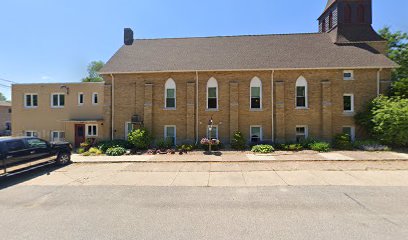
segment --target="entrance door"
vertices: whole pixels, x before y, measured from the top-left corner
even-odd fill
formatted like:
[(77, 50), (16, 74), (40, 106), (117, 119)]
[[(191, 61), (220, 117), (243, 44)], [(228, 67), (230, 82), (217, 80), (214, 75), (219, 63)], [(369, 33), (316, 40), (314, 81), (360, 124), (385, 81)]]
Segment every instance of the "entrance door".
[(75, 127), (75, 147), (80, 147), (80, 144), (84, 142), (85, 142), (85, 125), (83, 124), (76, 124)]

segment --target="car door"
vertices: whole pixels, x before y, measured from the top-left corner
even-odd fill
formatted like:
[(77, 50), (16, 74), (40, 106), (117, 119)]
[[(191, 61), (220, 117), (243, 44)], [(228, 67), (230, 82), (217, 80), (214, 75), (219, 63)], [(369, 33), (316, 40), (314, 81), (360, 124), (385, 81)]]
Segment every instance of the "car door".
[(0, 176), (5, 173), (6, 173), (5, 162), (5, 146), (3, 142), (0, 142)]
[(5, 163), (7, 168), (18, 165), (23, 164), (29, 160), (29, 153), (27, 148), (23, 139), (16, 139), (14, 140), (6, 141), (5, 144), (6, 153), (5, 154)]
[(26, 139), (26, 144), (29, 151), (29, 160), (36, 163), (52, 160), (51, 157), (54, 155), (50, 144), (47, 142), (43, 140), (35, 138), (28, 138), (30, 139)]

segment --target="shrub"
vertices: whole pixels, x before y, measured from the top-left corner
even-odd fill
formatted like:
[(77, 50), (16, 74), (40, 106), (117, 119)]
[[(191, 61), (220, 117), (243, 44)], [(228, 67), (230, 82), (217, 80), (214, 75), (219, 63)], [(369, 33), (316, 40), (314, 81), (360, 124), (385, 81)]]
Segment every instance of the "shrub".
[(354, 143), (354, 147), (361, 150), (368, 151), (389, 151), (391, 150), (389, 147), (382, 144), (377, 141), (373, 140), (365, 140), (361, 141), (357, 141)]
[(179, 145), (177, 149), (180, 151), (190, 151), (194, 150), (195, 146), (190, 144), (184, 144), (180, 146)]
[(132, 144), (128, 141), (124, 140), (121, 140), (117, 139), (119, 140), (105, 141), (101, 142), (97, 144), (97, 148), (103, 152), (104, 153), (106, 152), (108, 148), (117, 147), (122, 147), (126, 149), (130, 149), (132, 148)]
[(110, 147), (112, 148), (108, 148), (106, 152), (106, 155), (111, 156), (121, 156), (125, 154), (126, 153), (126, 149), (122, 147)]
[(353, 145), (351, 140), (351, 136), (347, 134), (339, 134), (335, 136), (333, 142), (333, 147), (339, 150), (351, 150), (353, 149)]
[(274, 150), (273, 146), (269, 145), (256, 145), (254, 146), (253, 146), (251, 151), (255, 153), (270, 153), (274, 152)]
[(168, 149), (173, 148), (173, 145), (171, 141), (167, 140), (163, 140), (165, 139), (161, 140), (160, 140), (156, 142), (156, 146), (160, 149)]
[(93, 147), (89, 149), (88, 152), (92, 155), (100, 155), (104, 153), (99, 149), (95, 147)]
[(89, 152), (86, 152), (82, 153), (82, 156), (91, 156), (91, 153)]
[(317, 141), (312, 143), (308, 146), (311, 150), (315, 151), (322, 152), (329, 152), (330, 150), (330, 144), (326, 142), (319, 142)]
[(310, 149), (310, 146), (315, 143), (320, 141), (316, 140), (318, 139), (313, 138), (309, 138), (311, 137), (305, 139), (301, 141), (300, 142), (300, 143), (303, 147), (305, 149)]
[(85, 149), (83, 148), (78, 148), (77, 151), (78, 154), (82, 154), (85, 153)]
[(148, 149), (151, 144), (152, 139), (149, 133), (146, 128), (142, 128), (131, 132), (128, 137), (129, 142), (136, 148), (141, 150), (145, 150)]
[(299, 151), (303, 150), (303, 148), (302, 144), (294, 143), (292, 144), (282, 144), (280, 147), (280, 149), (287, 151)]
[(235, 131), (231, 144), (231, 148), (235, 150), (245, 150), (247, 146), (246, 145), (246, 140), (244, 138), (243, 134), (241, 132), (237, 131), (236, 133)]

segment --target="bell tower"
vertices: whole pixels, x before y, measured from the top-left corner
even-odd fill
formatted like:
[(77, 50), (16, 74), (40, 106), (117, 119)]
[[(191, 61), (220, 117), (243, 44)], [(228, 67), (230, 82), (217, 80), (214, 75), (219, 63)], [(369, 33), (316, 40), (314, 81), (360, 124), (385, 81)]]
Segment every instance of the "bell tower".
[(372, 0), (327, 0), (326, 6), (322, 14), (318, 19), (319, 25), (319, 33), (330, 33), (334, 42), (339, 44), (344, 43), (362, 43), (384, 41), (384, 39), (379, 36), (372, 27)]

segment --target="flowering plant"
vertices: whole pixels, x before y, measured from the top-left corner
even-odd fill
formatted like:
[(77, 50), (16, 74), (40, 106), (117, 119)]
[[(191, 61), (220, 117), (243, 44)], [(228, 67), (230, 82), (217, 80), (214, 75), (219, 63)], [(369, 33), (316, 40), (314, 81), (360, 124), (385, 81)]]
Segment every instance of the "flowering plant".
[(208, 145), (216, 146), (220, 144), (220, 141), (217, 139), (213, 139), (211, 140), (207, 138), (202, 138), (200, 142), (202, 146), (203, 145), (209, 146)]

